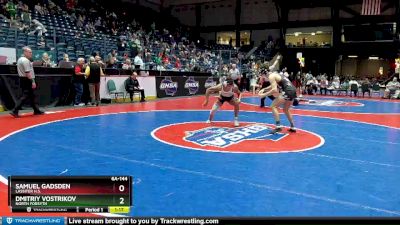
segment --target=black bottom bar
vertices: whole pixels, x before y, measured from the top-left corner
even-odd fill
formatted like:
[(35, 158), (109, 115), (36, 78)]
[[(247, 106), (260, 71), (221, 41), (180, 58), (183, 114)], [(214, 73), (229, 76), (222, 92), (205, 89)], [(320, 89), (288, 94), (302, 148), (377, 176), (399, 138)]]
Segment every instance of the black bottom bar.
[(108, 213), (110, 208), (106, 207), (13, 207), (12, 210), (13, 213), (24, 213), (28, 212), (35, 213), (86, 213)]
[(332, 225), (349, 224), (371, 224), (375, 225), (390, 224), (400, 224), (400, 218), (323, 218), (282, 218), (262, 218), (258, 217), (246, 218), (206, 218), (194, 217), (190, 218), (176, 217), (144, 217), (140, 218), (136, 217), (112, 217), (106, 218), (102, 217), (98, 218), (83, 218), (79, 217), (75, 218), (71, 217), (67, 219), (67, 225), (97, 224), (108, 225), (178, 225), (182, 224), (189, 225), (236, 225), (253, 224), (257, 223), (265, 225), (283, 225), (306, 224), (323, 225), (328, 224)]

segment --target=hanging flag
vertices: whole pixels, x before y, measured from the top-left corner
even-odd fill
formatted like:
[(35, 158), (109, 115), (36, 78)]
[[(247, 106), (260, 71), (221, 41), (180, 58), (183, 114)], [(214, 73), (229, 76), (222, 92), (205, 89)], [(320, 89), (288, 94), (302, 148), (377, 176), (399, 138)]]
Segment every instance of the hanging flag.
[(380, 15), (381, 11), (381, 0), (363, 0), (362, 7), (361, 15)]

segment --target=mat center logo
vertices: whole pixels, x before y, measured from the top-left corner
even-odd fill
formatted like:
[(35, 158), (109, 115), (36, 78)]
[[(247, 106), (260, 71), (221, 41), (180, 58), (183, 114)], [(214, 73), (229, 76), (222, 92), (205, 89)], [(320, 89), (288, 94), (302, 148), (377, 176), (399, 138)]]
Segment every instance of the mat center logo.
[(298, 130), (297, 133), (290, 134), (285, 127), (282, 132), (275, 134), (268, 133), (275, 127), (268, 124), (249, 122), (242, 122), (240, 127), (234, 127), (232, 122), (215, 122), (211, 124), (207, 124), (204, 122), (191, 122), (171, 124), (157, 128), (151, 132), (152, 137), (159, 141), (170, 145), (189, 149), (198, 150), (218, 152), (247, 153), (270, 153), (293, 152), (304, 151), (314, 149), (324, 144), (324, 139), (320, 136), (311, 132), (303, 130)]
[[(356, 102), (336, 101), (338, 100), (308, 100), (310, 101), (305, 101), (304, 104), (307, 105), (325, 106), (364, 106), (364, 104)], [(304, 103), (299, 103), (302, 104)]]
[(270, 134), (271, 128), (265, 125), (261, 124), (252, 124), (236, 129), (235, 128), (221, 127), (208, 127), (200, 130), (187, 132), (185, 138), (183, 139), (197, 144), (201, 146), (212, 146), (224, 148), (233, 144), (236, 144), (248, 140), (268, 140), (277, 141), (286, 136), (287, 134), (278, 133), (274, 135)]

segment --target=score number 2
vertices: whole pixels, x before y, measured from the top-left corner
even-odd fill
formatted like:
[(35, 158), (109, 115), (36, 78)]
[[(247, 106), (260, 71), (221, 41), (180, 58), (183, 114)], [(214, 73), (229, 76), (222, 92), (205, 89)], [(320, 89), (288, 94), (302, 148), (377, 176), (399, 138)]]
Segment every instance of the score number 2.
[[(118, 189), (120, 192), (124, 192), (125, 190), (125, 186), (123, 185), (119, 185)], [(122, 205), (126, 204), (125, 203), (124, 201), (126, 200), (122, 197), (120, 197), (119, 200), (120, 200), (119, 204)]]

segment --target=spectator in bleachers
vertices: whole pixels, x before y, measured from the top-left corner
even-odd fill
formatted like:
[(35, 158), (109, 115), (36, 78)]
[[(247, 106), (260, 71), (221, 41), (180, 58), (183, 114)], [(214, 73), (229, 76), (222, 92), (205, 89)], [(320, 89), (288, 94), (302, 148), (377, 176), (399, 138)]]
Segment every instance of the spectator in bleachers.
[(24, 8), (22, 11), (21, 15), (22, 25), (20, 29), (22, 30), (20, 31), (25, 31), (29, 30), (30, 24), (31, 26), (32, 19), (31, 21), (31, 16), (29, 12), (29, 9), (28, 8)]
[(16, 11), (18, 12), (22, 12), (24, 8), (24, 3), (21, 1), (19, 1), (16, 6)]
[(139, 101), (144, 102), (145, 100), (145, 96), (144, 89), (140, 87), (140, 85), (137, 79), (137, 72), (134, 71), (130, 77), (125, 81), (125, 87), (126, 91), (130, 94), (130, 99), (132, 103), (133, 101), (133, 94), (136, 92), (140, 92), (141, 98), (141, 100)]
[(98, 17), (94, 25), (95, 29), (100, 30), (101, 30), (102, 26), (102, 24), (101, 17)]
[(70, 60), (68, 54), (64, 53), (63, 58), (64, 59), (60, 61), (58, 65), (60, 68), (69, 68)]
[(9, 0), (6, 5), (5, 7), (11, 21), (15, 20), (17, 12), (16, 4), (15, 6), (14, 0)]
[(35, 13), (42, 15), (44, 15), (44, 12), (42, 7), (39, 2), (35, 5), (35, 8), (34, 6)]
[(83, 19), (82, 15), (79, 15), (78, 19), (77, 20), (76, 25), (78, 28), (82, 28), (84, 23), (84, 19)]
[(313, 83), (312, 88), (314, 93), (316, 94), (318, 89), (319, 83), (317, 79), (316, 78), (315, 76), (313, 79)]
[(99, 64), (102, 69), (104, 69), (106, 66), (104, 62), (102, 61), (101, 57), (97, 55), (96, 57), (95, 55), (95, 62)]
[(75, 24), (76, 24), (76, 23), (78, 19), (75, 12), (72, 12), (69, 17), (71, 22)]
[(122, 65), (122, 69), (127, 70), (133, 69), (132, 68), (131, 60), (129, 58), (127, 59), (126, 59), (124, 64)]
[(358, 88), (360, 87), (360, 84), (353, 78), (351, 78), (348, 84), (349, 88), (350, 86), (350, 89), (353, 84), (357, 86), (357, 89), (355, 89), (353, 90), (354, 96), (357, 96), (358, 92)]
[(321, 80), (319, 86), (320, 84), (320, 92), (321, 96), (323, 91), (324, 91), (324, 95), (328, 94), (327, 93), (328, 81), (327, 81), (325, 76), (321, 76)]
[(77, 63), (75, 67), (75, 73), (74, 71), (73, 81), (75, 89), (75, 97), (74, 106), (84, 106), (85, 104), (81, 102), (81, 98), (83, 93), (83, 86), (85, 79), (85, 72), (84, 65), (85, 61), (84, 58), (78, 58)]
[(397, 97), (399, 96), (400, 88), (400, 84), (397, 77), (394, 77), (392, 81), (391, 81), (386, 85), (386, 89), (385, 89), (383, 98)]
[(18, 15), (13, 19), (10, 19), (10, 27), (13, 28), (18, 28), (20, 29), (22, 25), (20, 23), (20, 19)]
[(112, 35), (117, 35), (118, 33), (118, 29), (116, 24), (114, 20), (111, 25), (111, 31)]
[(369, 87), (373, 87), (371, 85), (371, 83), (367, 77), (362, 81), (362, 85), (365, 84), (369, 86)]
[(179, 58), (176, 57), (175, 61), (175, 65), (174, 66), (177, 71), (179, 71), (182, 67), (182, 65)]
[(311, 74), (311, 77), (306, 75), (307, 79), (306, 77), (307, 80), (306, 85), (306, 90), (308, 95), (313, 95), (314, 86), (316, 86), (314, 79)]
[(236, 64), (232, 64), (230, 71), (229, 69), (229, 74), (230, 78), (232, 78), (233, 79), (235, 84), (239, 87), (240, 86), (240, 82), (241, 76), (239, 69), (238, 69)]
[(53, 1), (49, 0), (48, 5), (49, 12), (52, 16), (53, 15), (57, 14), (58, 10), (57, 11), (57, 6)]
[(37, 44), (39, 48), (44, 48), (46, 44), (45, 39), (44, 40), (43, 36), (41, 36), (40, 39), (39, 39)]
[(47, 31), (44, 25), (37, 20), (35, 18), (33, 21), (32, 19), (33, 25), (34, 23), (35, 29), (33, 31), (29, 32), (29, 35), (32, 35), (37, 32), (38, 37), (40, 37), (44, 34), (42, 33), (46, 33)]
[(340, 80), (339, 76), (335, 75), (333, 77), (333, 81), (341, 82), (340, 81)]
[(115, 61), (116, 61), (117, 53), (117, 52), (115, 49), (113, 50), (108, 54), (106, 62), (108, 63), (109, 62), (113, 59)]
[(0, 0), (0, 18), (6, 18), (6, 0)]
[(49, 11), (46, 4), (44, 4), (42, 8), (44, 16), (45, 15), (49, 15)]
[(85, 72), (89, 86), (90, 95), (91, 101), (88, 105), (94, 105), (98, 106), (100, 103), (100, 76), (104, 76), (103, 70), (102, 69), (98, 63), (97, 64), (94, 57), (90, 57), (89, 61), (89, 65), (86, 68)]
[(144, 61), (143, 63), (142, 56), (142, 52), (138, 52), (134, 59), (134, 64), (136, 69), (139, 69), (144, 70), (145, 68)]
[(106, 68), (111, 69), (117, 69), (118, 67), (117, 63), (114, 58), (111, 58), (109, 62), (107, 64)]
[(41, 62), (43, 67), (52, 67), (52, 63), (50, 58), (48, 54), (48, 52), (47, 54), (46, 52), (42, 54), (42, 57)]

